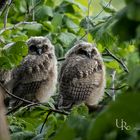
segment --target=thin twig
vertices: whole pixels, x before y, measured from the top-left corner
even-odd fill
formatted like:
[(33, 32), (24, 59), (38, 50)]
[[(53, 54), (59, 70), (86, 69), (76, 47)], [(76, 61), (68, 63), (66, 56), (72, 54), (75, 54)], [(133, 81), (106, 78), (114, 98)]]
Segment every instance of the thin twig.
[[(22, 105), (21, 103), (20, 105), (18, 105), (7, 112), (6, 115), (8, 115), (18, 110)], [(33, 104), (29, 104), (23, 107), (22, 110), (26, 108), (28, 108), (35, 105), (39, 105), (41, 103), (31, 103)]]
[[(30, 10), (29, 7), (28, 3), (26, 3), (27, 14), (25, 15), (28, 17), (25, 17), (25, 20), (28, 20), (28, 18), (32, 13), (33, 17), (33, 21), (35, 21), (35, 8), (40, 4), (41, 0), (40, 1), (35, 4), (36, 3), (34, 3), (32, 8)], [(33, 1), (34, 0), (32, 0), (32, 1)]]
[(42, 131), (46, 122), (47, 122), (49, 116), (52, 112), (52, 110), (49, 110), (49, 111), (44, 121), (42, 127), (41, 125), (40, 133), (42, 133)]
[(36, 3), (33, 7), (34, 8), (30, 8), (32, 9), (28, 12), (31, 13), (32, 13), (35, 8), (40, 4), (41, 0), (40, 1)]
[(10, 27), (5, 28), (1, 30), (0, 29), (0, 34), (1, 34), (6, 31), (9, 30), (15, 29), (16, 28), (21, 25), (28, 24), (36, 24), (38, 22), (33, 21), (35, 22), (30, 22), (22, 21), (24, 22), (20, 22)]
[(86, 30), (85, 33), (83, 36), (82, 35), (78, 41), (82, 40), (88, 33)]
[(7, 9), (7, 8), (11, 6), (12, 2), (12, 0), (9, 0), (7, 4), (7, 0), (2, 11), (0, 14), (1, 17)]
[(6, 115), (8, 115), (18, 110), (21, 106), (21, 104), (18, 105), (7, 112)]
[(92, 1), (93, 0), (88, 0), (88, 18), (90, 14), (90, 8)]
[[(51, 110), (53, 112), (65, 115), (70, 115), (68, 114), (70, 113), (66, 112), (60, 110), (54, 109), (47, 107), (47, 109)], [(38, 103), (40, 102), (36, 103), (32, 102), (31, 103), (23, 107), (22, 110), (35, 105), (40, 105), (46, 107), (43, 103)], [(9, 114), (15, 111), (15, 109), (13, 109), (8, 112), (6, 113)], [(18, 108), (20, 107), (16, 107), (16, 111)]]
[(12, 0), (9, 0), (7, 6), (6, 12), (4, 18), (4, 28), (6, 28), (7, 20), (9, 12), (12, 2)]
[[(96, 19), (104, 10), (102, 9), (92, 20)], [(106, 4), (105, 8), (106, 8), (111, 4), (112, 0), (111, 0)]]
[(1, 82), (0, 85), (5, 92), (9, 95), (16, 99), (20, 100), (26, 103), (33, 104), (34, 102), (21, 98), (9, 92), (2, 84)]
[(63, 58), (58, 58), (57, 61), (64, 61), (65, 60), (64, 56)]
[(124, 62), (120, 59), (118, 58), (106, 48), (105, 49), (107, 53), (101, 54), (104, 56), (110, 56), (116, 60), (123, 68), (125, 72), (129, 73), (129, 71), (127, 67)]
[(4, 18), (4, 30), (6, 28), (8, 15), (10, 7), (8, 5), (8, 9), (7, 7), (6, 12)]
[(62, 114), (65, 115), (69, 115), (69, 113), (68, 112), (60, 111), (62, 110), (52, 109), (50, 107), (50, 110), (56, 113)]
[(111, 90), (120, 90), (126, 87), (127, 86), (129, 85), (123, 85), (123, 86), (115, 88), (106, 88), (104, 89)]
[(112, 99), (112, 96), (106, 91), (105, 90), (105, 94)]
[[(32, 20), (35, 21), (35, 12), (33, 8), (32, 13)], [(32, 5), (34, 8), (34, 0), (32, 0)]]
[(112, 79), (112, 84), (111, 89), (112, 87), (112, 98), (114, 102), (115, 100), (115, 89), (114, 91), (115, 83), (115, 79), (116, 71), (114, 69), (111, 75)]
[(49, 115), (53, 112), (65, 115), (69, 115), (70, 114), (59, 110), (54, 109), (50, 109), (46, 117), (42, 126), (40, 130), (40, 133), (42, 133), (43, 128), (48, 119)]

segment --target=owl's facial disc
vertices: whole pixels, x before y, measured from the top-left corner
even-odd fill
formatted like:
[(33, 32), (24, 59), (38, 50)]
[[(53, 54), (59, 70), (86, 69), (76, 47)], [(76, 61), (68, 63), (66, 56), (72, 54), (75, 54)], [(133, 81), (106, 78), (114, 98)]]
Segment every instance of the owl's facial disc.
[(78, 54), (83, 55), (81, 56), (87, 57), (91, 59), (92, 57), (92, 47), (90, 46), (83, 46), (78, 50)]
[(92, 56), (90, 55), (91, 53), (86, 50), (82, 49), (81, 48), (78, 52), (78, 54), (85, 56), (90, 58)]

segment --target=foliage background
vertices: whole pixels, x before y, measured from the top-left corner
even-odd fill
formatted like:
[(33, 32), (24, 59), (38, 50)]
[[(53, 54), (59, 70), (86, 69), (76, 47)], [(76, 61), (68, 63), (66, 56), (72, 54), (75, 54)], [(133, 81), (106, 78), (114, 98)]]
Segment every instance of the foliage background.
[[(128, 0), (122, 1), (112, 0), (108, 1), (102, 0), (91, 0), (87, 1), (75, 0), (14, 0), (6, 3), (5, 7), (0, 12), (0, 69), (12, 69), (18, 65), (27, 53), (26, 40), (32, 36), (47, 36), (55, 46), (56, 54), (58, 59), (64, 56), (65, 52), (75, 44), (81, 40), (85, 40), (93, 43), (96, 42), (98, 48), (103, 55), (107, 73), (106, 76), (107, 80), (106, 93), (104, 99), (100, 104), (104, 107), (101, 111), (97, 110), (90, 113), (85, 105), (81, 105), (77, 107), (74, 107), (70, 114), (66, 115), (52, 111), (48, 117), (42, 132), (41, 128), (47, 115), (53, 107), (55, 97), (50, 100), (50, 102), (45, 105), (40, 105), (30, 108), (21, 108), (17, 111), (8, 115), (9, 126), (11, 134), (11, 138), (14, 140), (41, 140), (45, 139), (54, 140), (119, 140), (136, 140), (140, 139), (140, 93), (139, 95), (140, 87), (140, 76), (139, 72), (140, 68), (139, 56), (140, 36), (140, 4), (139, 0)], [(126, 122), (130, 129), (128, 131), (126, 127), (122, 127), (122, 121)], [(116, 120), (118, 120), (119, 128), (116, 125)]]

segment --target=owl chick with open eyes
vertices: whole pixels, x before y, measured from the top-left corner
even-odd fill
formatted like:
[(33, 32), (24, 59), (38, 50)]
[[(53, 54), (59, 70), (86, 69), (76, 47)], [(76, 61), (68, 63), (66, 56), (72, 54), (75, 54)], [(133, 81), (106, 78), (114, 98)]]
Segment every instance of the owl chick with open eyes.
[(11, 91), (12, 93), (13, 94), (22, 98), (25, 99), (32, 101), (36, 101), (43, 102), (48, 101), (49, 97), (53, 95), (57, 81), (57, 62), (55, 54), (54, 47), (51, 43), (49, 39), (45, 37), (31, 37), (27, 42), (27, 44), (29, 48), (28, 55), (24, 58), (19, 66), (13, 70), (12, 75), (13, 78), (10, 81), (7, 86)]
[(74, 104), (78, 104), (82, 102), (85, 102), (88, 106), (92, 106), (97, 105), (102, 98), (103, 98), (105, 85), (105, 69), (102, 58), (99, 52), (95, 46), (95, 45), (86, 42), (82, 42), (76, 45), (67, 52), (65, 61), (62, 65), (60, 72), (59, 79), (59, 91), (58, 108), (61, 109), (70, 109)]

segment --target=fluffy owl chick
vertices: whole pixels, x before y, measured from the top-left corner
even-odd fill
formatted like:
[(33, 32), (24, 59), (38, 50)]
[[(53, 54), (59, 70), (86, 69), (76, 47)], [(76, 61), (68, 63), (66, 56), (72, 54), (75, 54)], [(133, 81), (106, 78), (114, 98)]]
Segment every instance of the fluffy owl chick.
[(31, 37), (27, 42), (27, 44), (29, 48), (28, 55), (24, 58), (19, 66), (13, 70), (12, 75), (13, 79), (9, 82), (8, 89), (11, 89), (11, 92), (15, 95), (28, 100), (32, 101), (36, 101), (43, 102), (48, 101), (49, 97), (54, 93), (57, 80), (57, 62), (55, 54), (54, 47), (51, 43), (48, 38), (44, 37)]
[(93, 106), (98, 104), (98, 103), (102, 98), (104, 94), (105, 82), (105, 69), (102, 58), (99, 52), (95, 46), (95, 45), (86, 42), (82, 42), (76, 45), (67, 52), (65, 61), (62, 65), (60, 72), (59, 79), (59, 92), (58, 107), (59, 109), (64, 108), (62, 109), (67, 109), (71, 108), (73, 104), (77, 104), (83, 102), (84, 102), (89, 106)]

